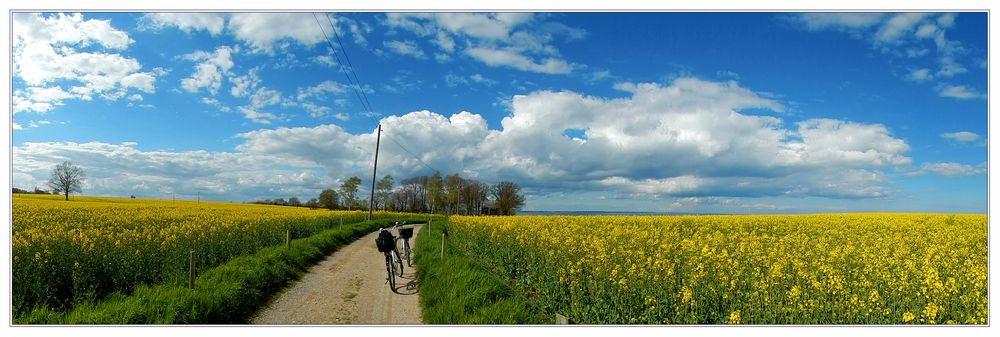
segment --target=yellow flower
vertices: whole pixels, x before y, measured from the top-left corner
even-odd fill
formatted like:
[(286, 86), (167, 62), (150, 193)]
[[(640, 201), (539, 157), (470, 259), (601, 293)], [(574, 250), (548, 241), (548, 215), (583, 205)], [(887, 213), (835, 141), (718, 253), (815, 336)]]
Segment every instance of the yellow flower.
[(739, 310), (734, 310), (736, 311), (732, 311), (729, 317), (728, 324), (740, 324), (741, 315)]
[(907, 311), (903, 315), (903, 320), (904, 322), (908, 322), (912, 321), (915, 317), (916, 316), (912, 313)]

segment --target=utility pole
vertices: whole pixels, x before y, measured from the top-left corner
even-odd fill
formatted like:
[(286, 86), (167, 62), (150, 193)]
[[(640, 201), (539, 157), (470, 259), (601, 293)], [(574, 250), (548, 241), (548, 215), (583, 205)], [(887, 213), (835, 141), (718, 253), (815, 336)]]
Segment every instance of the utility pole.
[(377, 164), (379, 148), (380, 144), (381, 124), (379, 124), (378, 127), (376, 148), (372, 179), (370, 199), (370, 203), (368, 217), (369, 222), (372, 218), (372, 215), (374, 204), (375, 185), (376, 179)]

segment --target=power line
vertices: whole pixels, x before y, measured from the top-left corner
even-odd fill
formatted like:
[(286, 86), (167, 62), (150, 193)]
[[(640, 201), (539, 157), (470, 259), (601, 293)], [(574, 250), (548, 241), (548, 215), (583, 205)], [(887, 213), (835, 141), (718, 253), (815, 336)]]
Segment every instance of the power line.
[[(354, 79), (352, 79), (349, 73), (341, 68), (344, 74), (355, 93), (359, 101), (367, 114), (373, 113), (372, 108), (366, 99), (362, 99), (361, 94), (363, 93), (360, 89), (360, 82), (356, 83)], [(344, 67), (344, 63), (340, 59), (339, 55), (336, 48), (330, 39), (329, 36), (323, 27), (315, 13), (312, 13), (315, 21), (323, 34), (325, 39), (338, 63), (342, 67)], [(349, 71), (354, 72), (352, 67)], [(355, 72), (355, 78), (357, 77)]]
[[(346, 70), (341, 68), (353, 89), (357, 98), (366, 112), (366, 116), (378, 124), (381, 122), (374, 118), (375, 113), (370, 102), (361, 85), (360, 79), (356, 73), (337, 31), (336, 26), (332, 21), (327, 14), (324, 14), (337, 40), (337, 44), (340, 46), (341, 52), (347, 62)], [(325, 40), (331, 49), (338, 64), (344, 67), (344, 63), (340, 60), (339, 53), (317, 17), (317, 13), (312, 13), (315, 20), (325, 38)], [(435, 171), (439, 171), (426, 163), (418, 156), (409, 150), (387, 132), (386, 135), (390, 140), (404, 151), (430, 170)], [(350, 74), (353, 74), (353, 79)]]
[[(330, 25), (332, 29), (343, 54), (348, 65), (348, 68), (354, 76), (355, 81), (357, 82), (360, 87), (361, 82), (357, 74), (354, 70), (353, 64), (351, 62), (348, 54), (340, 38), (336, 27), (328, 15), (324, 15)], [(372, 106), (364, 90), (360, 90), (361, 94), (368, 106), (372, 113), (374, 113)]]

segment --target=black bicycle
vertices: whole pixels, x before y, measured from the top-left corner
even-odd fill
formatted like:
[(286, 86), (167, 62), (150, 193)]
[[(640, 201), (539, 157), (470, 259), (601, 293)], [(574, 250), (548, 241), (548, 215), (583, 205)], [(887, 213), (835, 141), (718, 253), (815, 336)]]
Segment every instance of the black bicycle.
[[(403, 271), (403, 263), (399, 256), (395, 246), (395, 239), (386, 229), (378, 229), (379, 237), (376, 241), (376, 244), (380, 252), (382, 252), (385, 258), (385, 263), (387, 274), (387, 283), (390, 285), (391, 289), (395, 289), (395, 276), (398, 270), (398, 275), (402, 277)], [(386, 231), (386, 234), (381, 233)]]

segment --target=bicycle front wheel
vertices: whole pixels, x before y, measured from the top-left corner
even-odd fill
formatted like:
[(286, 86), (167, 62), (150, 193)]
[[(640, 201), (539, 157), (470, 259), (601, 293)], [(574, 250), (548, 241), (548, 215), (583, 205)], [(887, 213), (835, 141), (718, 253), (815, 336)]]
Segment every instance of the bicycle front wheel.
[(401, 276), (403, 275), (403, 264), (402, 260), (396, 252), (395, 250), (392, 252), (395, 262), (398, 263), (398, 275)]

